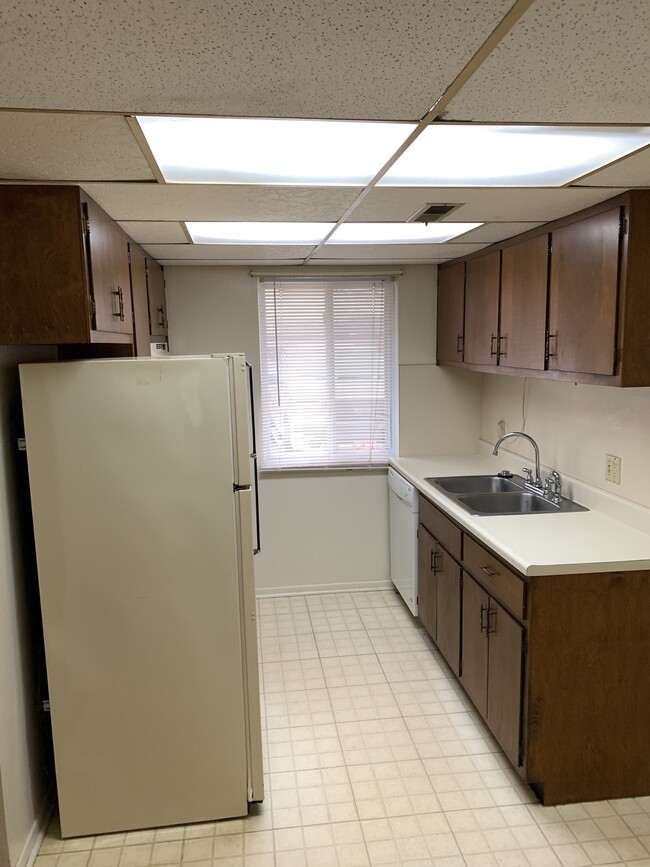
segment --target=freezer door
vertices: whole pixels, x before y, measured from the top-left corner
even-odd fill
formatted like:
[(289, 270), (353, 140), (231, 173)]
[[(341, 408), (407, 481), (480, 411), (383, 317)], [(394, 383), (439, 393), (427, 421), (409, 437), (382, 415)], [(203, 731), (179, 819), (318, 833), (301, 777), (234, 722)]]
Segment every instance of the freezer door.
[(240, 573), (249, 545), (233, 488), (231, 369), (227, 360), (203, 359), (150, 359), (71, 362), (20, 367), (47, 661), (61, 825), (64, 837), (211, 820), (247, 814), (249, 795), (249, 725), (252, 647), (242, 654), (243, 617), (250, 610), (249, 588), (243, 607)]

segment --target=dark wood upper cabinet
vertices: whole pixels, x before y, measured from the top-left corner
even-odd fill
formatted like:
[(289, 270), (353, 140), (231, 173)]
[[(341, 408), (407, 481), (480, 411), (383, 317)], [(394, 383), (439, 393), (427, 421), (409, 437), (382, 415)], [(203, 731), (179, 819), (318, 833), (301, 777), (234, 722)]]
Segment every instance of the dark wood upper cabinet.
[[(167, 333), (162, 268), (153, 260), (145, 261), (144, 253), (103, 210), (79, 186), (0, 184), (0, 344), (57, 344), (66, 357), (95, 357), (101, 355), (118, 355), (149, 354), (149, 313), (146, 267), (153, 273), (154, 303), (163, 310), (157, 321), (164, 323), (165, 329), (157, 328), (156, 335)], [(133, 256), (129, 262), (129, 245)]]
[(507, 367), (534, 370), (545, 370), (546, 309), (548, 277), (549, 236), (545, 234), (504, 248), (502, 252), (499, 345), (499, 365)]
[[(462, 364), (479, 370), (626, 387), (650, 386), (650, 243), (650, 190), (633, 190), (576, 214), (570, 215), (498, 244), (441, 268), (439, 274), (465, 266), (465, 350), (463, 360), (438, 354), (439, 364)], [(500, 280), (496, 275), (498, 255), (502, 256)]]
[(437, 346), (436, 353), (438, 363), (463, 361), (464, 326), (465, 290), (465, 265), (464, 261), (441, 267), (438, 272), (437, 336)]
[(616, 367), (618, 297), (619, 293), (619, 243), (623, 214), (620, 206), (553, 230), (549, 303), (548, 369), (561, 371), (613, 375)]
[(147, 257), (146, 262), (147, 285), (149, 309), (149, 330), (152, 337), (162, 337), (167, 336), (168, 331), (165, 288), (164, 273), (162, 267), (153, 259)]
[(149, 310), (147, 289), (146, 262), (144, 251), (136, 244), (132, 242), (129, 245), (129, 255), (134, 332), (135, 350), (134, 355), (139, 356), (151, 356), (149, 322)]
[(465, 341), (464, 362), (480, 365), (497, 365), (498, 355), (500, 268), (501, 252), (497, 251), (469, 260), (466, 265)]
[(85, 239), (91, 296), (94, 302), (94, 331), (132, 335), (133, 329), (128, 247), (129, 239), (118, 225), (89, 197), (82, 197), (82, 208), (85, 218)]

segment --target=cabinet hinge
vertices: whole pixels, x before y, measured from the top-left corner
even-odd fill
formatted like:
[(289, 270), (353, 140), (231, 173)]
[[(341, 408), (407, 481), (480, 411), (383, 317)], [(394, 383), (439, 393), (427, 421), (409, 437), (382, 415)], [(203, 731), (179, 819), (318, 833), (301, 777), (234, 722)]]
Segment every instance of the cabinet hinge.
[(130, 248), (127, 253), (128, 257), (128, 262), (130, 266), (132, 260), (131, 259), (131, 253)]
[(96, 315), (96, 303), (94, 297), (90, 296), (89, 296), (91, 312), (91, 314), (94, 318)]
[(90, 236), (90, 222), (88, 216), (84, 213), (82, 220), (82, 232), (86, 235)]
[(149, 272), (148, 267), (145, 263), (145, 276), (147, 277), (149, 276)]
[(619, 353), (618, 347), (614, 347), (613, 360), (613, 365), (614, 373), (616, 373), (618, 363)]
[(19, 451), (26, 451), (26, 441), (25, 437), (19, 437), (17, 440), (17, 447)]
[(626, 216), (622, 215), (621, 214), (619, 228), (619, 232), (621, 236), (626, 235), (628, 231), (628, 220)]

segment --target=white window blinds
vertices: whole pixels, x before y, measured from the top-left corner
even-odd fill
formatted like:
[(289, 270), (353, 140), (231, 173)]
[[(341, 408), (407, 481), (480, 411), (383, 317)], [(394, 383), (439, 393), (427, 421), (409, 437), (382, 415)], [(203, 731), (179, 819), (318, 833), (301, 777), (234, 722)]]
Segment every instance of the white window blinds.
[(262, 410), (262, 469), (386, 465), (390, 453), (394, 336), (394, 282), (391, 277), (367, 280), (260, 281), (259, 288)]

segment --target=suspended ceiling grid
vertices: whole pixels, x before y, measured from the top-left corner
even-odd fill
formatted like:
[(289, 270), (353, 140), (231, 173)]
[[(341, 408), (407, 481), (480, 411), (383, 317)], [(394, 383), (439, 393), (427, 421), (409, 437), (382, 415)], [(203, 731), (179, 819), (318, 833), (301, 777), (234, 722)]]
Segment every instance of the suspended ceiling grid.
[[(0, 72), (0, 167), (0, 180), (80, 183), (134, 239), (163, 262), (298, 264), (313, 247), (261, 246), (202, 247), (188, 244), (181, 220), (338, 221), (358, 196), (361, 188), (258, 187), (246, 185), (167, 185), (158, 183), (124, 116), (133, 112), (419, 120), (454, 79), (511, 6), (511, 2), (343, 2), (200, 3), (195, 0), (159, 3), (130, 0), (108, 4), (93, 0), (83, 5), (66, 0), (48, 8), (32, 0), (5, 5), (0, 15), (3, 38)], [(650, 123), (650, 6), (641, 0), (536, 0), (444, 109), (445, 119), (531, 122)], [(446, 244), (324, 246), (311, 263), (440, 262), (606, 199), (632, 186), (650, 186), (650, 149), (645, 150), (563, 189), (374, 188), (349, 216), (350, 221), (403, 221), (429, 202), (461, 202), (449, 220), (484, 222), (485, 226)]]

